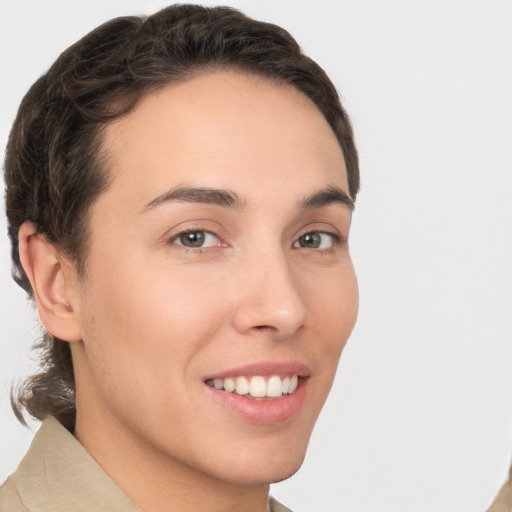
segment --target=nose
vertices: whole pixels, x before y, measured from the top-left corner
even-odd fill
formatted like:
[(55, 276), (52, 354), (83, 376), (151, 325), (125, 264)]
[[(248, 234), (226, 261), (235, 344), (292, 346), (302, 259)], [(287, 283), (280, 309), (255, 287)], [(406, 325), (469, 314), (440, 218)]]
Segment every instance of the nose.
[(286, 258), (283, 254), (271, 256), (268, 253), (255, 258), (241, 269), (238, 281), (239, 285), (239, 300), (236, 306), (233, 317), (233, 324), (236, 330), (243, 334), (255, 334), (266, 333), (275, 339), (286, 339), (298, 331), (305, 323), (307, 311), (307, 306), (302, 293), (298, 276), (294, 275)]

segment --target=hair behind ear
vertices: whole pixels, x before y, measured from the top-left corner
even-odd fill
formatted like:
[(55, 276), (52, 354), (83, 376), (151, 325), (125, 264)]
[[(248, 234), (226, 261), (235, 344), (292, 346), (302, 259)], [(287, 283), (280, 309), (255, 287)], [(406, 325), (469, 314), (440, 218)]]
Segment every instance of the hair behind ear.
[(28, 412), (31, 416), (42, 421), (49, 415), (56, 417), (62, 425), (72, 432), (74, 428), (76, 419), (75, 388), (74, 374), (69, 343), (59, 339), (46, 332), (41, 340), (33, 348), (40, 351), (40, 361), (41, 371), (11, 389), (11, 406), (18, 420), (25, 425), (24, 410)]
[[(33, 298), (36, 302), (40, 318), (47, 330), (42, 339), (34, 348), (41, 351), (40, 365), (42, 370), (28, 379), (22, 385), (11, 389), (11, 404), (15, 414), (22, 423), (26, 424), (22, 411), (24, 407), (33, 417), (42, 420), (49, 415), (57, 417), (61, 423), (71, 431), (74, 427), (76, 414), (74, 374), (69, 343), (80, 339), (79, 323), (73, 307), (73, 290), (79, 283), (71, 269), (71, 264), (61, 255), (59, 250), (47, 240), (46, 236), (38, 233), (34, 223), (26, 222), (20, 228), (17, 238), (19, 242), (19, 259)], [(68, 341), (59, 338), (64, 336)]]

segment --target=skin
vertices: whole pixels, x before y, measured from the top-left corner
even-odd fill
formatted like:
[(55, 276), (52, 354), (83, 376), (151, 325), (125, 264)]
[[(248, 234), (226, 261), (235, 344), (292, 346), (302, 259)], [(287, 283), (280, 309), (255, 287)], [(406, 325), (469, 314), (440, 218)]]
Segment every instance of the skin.
[[(339, 358), (357, 316), (357, 284), (347, 245), (351, 219), (351, 208), (339, 201), (305, 209), (303, 199), (331, 186), (349, 194), (343, 154), (330, 127), (314, 104), (293, 88), (257, 77), (224, 71), (203, 75), (149, 94), (132, 113), (108, 125), (102, 148), (112, 180), (108, 189), (95, 201), (89, 213), (90, 241), (85, 277), (79, 280), (73, 266), (28, 228), (21, 236), (22, 254), (35, 288), (41, 255), (49, 250), (54, 258), (52, 279), (46, 278), (35, 293), (43, 322), (52, 333), (71, 342), (77, 387), (77, 412), (76, 437), (135, 503), (145, 510), (229, 510), (264, 511), (269, 483), (287, 478), (300, 467), (315, 422), (332, 384)], [(243, 419), (212, 399), (204, 378), (252, 363), (299, 362), (310, 368), (305, 401), (299, 411), (284, 421), (263, 424)], [(162, 199), (162, 194), (184, 187), (230, 190), (239, 200), (235, 206)], [(205, 246), (197, 248), (183, 246), (183, 230), (207, 233)], [(306, 233), (318, 233), (320, 248), (310, 247), (302, 237)]]

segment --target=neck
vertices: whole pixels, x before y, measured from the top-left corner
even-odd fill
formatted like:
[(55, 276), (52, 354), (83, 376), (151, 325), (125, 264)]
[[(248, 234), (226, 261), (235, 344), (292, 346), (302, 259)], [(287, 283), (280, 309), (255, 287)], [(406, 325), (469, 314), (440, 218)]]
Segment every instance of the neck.
[[(92, 411), (78, 407), (75, 436), (110, 477), (141, 510), (148, 512), (190, 512), (199, 510), (210, 512), (265, 512), (269, 488), (268, 484), (242, 484), (217, 478), (195, 467), (185, 464), (159, 449), (134, 436), (122, 425), (110, 417), (106, 422), (104, 411)], [(87, 415), (81, 415), (79, 410), (87, 410)]]

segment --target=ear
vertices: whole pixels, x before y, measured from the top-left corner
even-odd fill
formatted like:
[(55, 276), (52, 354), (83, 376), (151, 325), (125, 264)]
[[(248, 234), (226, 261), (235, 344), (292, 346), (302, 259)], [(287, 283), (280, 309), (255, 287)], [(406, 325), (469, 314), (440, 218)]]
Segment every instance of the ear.
[(57, 338), (71, 342), (81, 341), (80, 319), (78, 314), (80, 293), (78, 276), (71, 262), (61, 254), (59, 250), (47, 240), (46, 236), (38, 233), (35, 224), (26, 221), (19, 230), (19, 250), (21, 263), (31, 285), (41, 321), (48, 331)]

